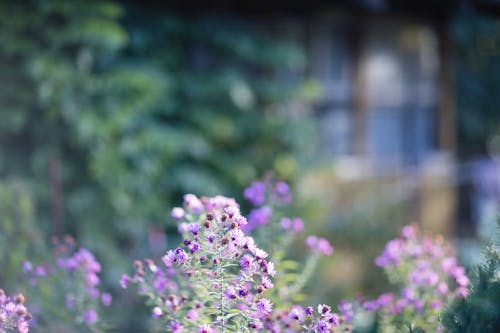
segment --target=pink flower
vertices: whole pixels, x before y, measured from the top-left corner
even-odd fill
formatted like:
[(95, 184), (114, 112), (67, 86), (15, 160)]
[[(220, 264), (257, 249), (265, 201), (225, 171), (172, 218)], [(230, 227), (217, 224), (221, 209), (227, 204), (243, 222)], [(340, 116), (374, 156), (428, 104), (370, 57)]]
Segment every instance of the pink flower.
[(254, 313), (254, 317), (257, 318), (261, 318), (265, 317), (271, 313), (273, 307), (272, 302), (265, 298), (261, 298), (255, 305), (256, 310)]
[(112, 297), (111, 294), (107, 293), (103, 293), (101, 296), (101, 300), (103, 304), (103, 305), (108, 306), (110, 305), (112, 301)]
[(183, 208), (179, 207), (172, 208), (171, 215), (174, 219), (179, 220), (183, 218), (185, 213)]
[(98, 316), (95, 310), (91, 309), (89, 309), (85, 311), (84, 316), (84, 320), (87, 324), (91, 325), (96, 323), (98, 320)]
[(152, 313), (152, 317), (154, 318), (158, 318), (162, 316), (163, 314), (163, 312), (160, 307), (157, 306), (153, 308)]

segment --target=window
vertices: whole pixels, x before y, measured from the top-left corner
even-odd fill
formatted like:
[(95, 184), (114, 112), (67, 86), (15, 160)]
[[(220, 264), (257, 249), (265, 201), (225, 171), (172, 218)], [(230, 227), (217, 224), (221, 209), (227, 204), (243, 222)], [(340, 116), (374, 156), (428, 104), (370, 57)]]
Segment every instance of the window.
[[(323, 84), (325, 94), (321, 102), (317, 105), (319, 124), (323, 139), (323, 151), (332, 156), (354, 154), (353, 143), (358, 135), (362, 138), (363, 152), (375, 169), (385, 169), (392, 166), (397, 168), (418, 165), (435, 146), (437, 102), (437, 45), (435, 33), (424, 24), (413, 24), (397, 21), (367, 20), (358, 37), (349, 32), (358, 22), (346, 20), (340, 21), (333, 19), (314, 24), (310, 31), (310, 73)], [(354, 121), (362, 122), (362, 126), (355, 126)], [(356, 111), (361, 117), (353, 118)]]

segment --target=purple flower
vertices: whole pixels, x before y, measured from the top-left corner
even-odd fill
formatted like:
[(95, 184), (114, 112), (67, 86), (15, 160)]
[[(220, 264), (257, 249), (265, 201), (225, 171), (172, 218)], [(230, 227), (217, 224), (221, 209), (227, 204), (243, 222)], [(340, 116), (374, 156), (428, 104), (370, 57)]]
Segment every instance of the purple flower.
[(441, 309), (443, 304), (442, 305), (442, 301), (438, 300), (435, 300), (431, 302), (430, 307), (433, 309), (437, 310)]
[(280, 221), (280, 225), (283, 230), (290, 230), (292, 226), (292, 222), (290, 218), (287, 217), (283, 217)]
[(189, 256), (188, 255), (184, 250), (180, 248), (176, 248), (175, 250), (169, 250), (162, 258), (162, 260), (166, 267), (170, 267), (174, 264), (180, 265), (184, 263), (188, 260)]
[(339, 316), (335, 313), (333, 313), (328, 320), (330, 324), (332, 324), (334, 326), (338, 326), (340, 321), (339, 318)]
[(184, 206), (189, 210), (197, 214), (201, 213), (203, 210), (203, 205), (201, 201), (193, 194), (188, 194), (184, 195)]
[(200, 247), (200, 244), (198, 242), (194, 241), (195, 242), (190, 243), (188, 247), (189, 248), (189, 252), (192, 254), (193, 254), (199, 251)]
[(415, 301), (413, 305), (416, 312), (417, 311), (422, 311), (424, 307), (425, 303), (423, 300), (419, 299)]
[(333, 249), (329, 242), (324, 238), (320, 238), (318, 241), (317, 247), (317, 251), (321, 254), (326, 255), (330, 255), (333, 253)]
[(280, 220), (280, 225), (283, 230), (290, 230), (296, 233), (300, 233), (303, 230), (304, 226), (302, 219), (301, 219), (297, 217), (292, 219), (285, 217)]
[(177, 229), (180, 234), (184, 234), (184, 233), (188, 232), (188, 223), (184, 222), (183, 222), (179, 224)]
[(166, 267), (171, 267), (173, 264), (175, 260), (175, 253), (173, 250), (169, 250), (162, 258), (162, 260)]
[(163, 314), (163, 312), (160, 307), (157, 306), (153, 308), (152, 313), (152, 317), (154, 318), (158, 318), (162, 316)]
[(179, 207), (174, 207), (171, 212), (171, 216), (175, 219), (177, 220), (181, 220), (183, 218), (185, 213), (183, 208)]
[(28, 333), (29, 329), (29, 325), (27, 321), (25, 320), (19, 320), (17, 323), (17, 328), (19, 332), (20, 333)]
[(470, 291), (466, 288), (464, 287), (459, 287), (457, 290), (457, 295), (463, 298), (467, 297), (467, 296), (469, 292)]
[[(441, 237), (419, 236), (417, 227), (411, 226), (405, 226), (401, 231), (400, 237), (392, 240), (387, 243), (382, 254), (375, 261), (378, 266), (383, 266), (388, 274), (395, 277), (397, 283), (403, 283), (404, 287), (401, 291), (401, 297), (395, 301), (390, 297), (383, 301), (381, 295), (377, 300), (378, 305), (384, 310), (392, 314), (397, 314), (409, 310), (422, 313), (417, 315), (422, 317), (434, 318), (431, 325), (435, 325), (435, 310), (441, 308), (458, 296), (466, 297), (468, 292), (467, 286), (470, 282), (463, 267), (457, 265), (457, 259), (451, 255), (451, 247), (446, 244)], [(453, 278), (458, 288), (450, 291), (448, 284)], [(374, 304), (369, 301), (364, 304), (367, 310), (375, 310)], [(440, 326), (431, 326), (438, 330)]]
[(412, 225), (406, 225), (408, 226), (404, 226), (401, 231), (401, 236), (406, 239), (408, 239), (413, 237), (416, 235), (416, 231), (414, 226)]
[(99, 284), (99, 278), (95, 273), (91, 272), (90, 272), (86, 274), (86, 283), (88, 287), (92, 287), (98, 284)]
[(35, 274), (39, 277), (43, 277), (47, 276), (47, 271), (45, 267), (41, 266), (36, 266), (35, 269)]
[(441, 263), (441, 267), (442, 271), (446, 272), (450, 272), (451, 271), (456, 267), (457, 263), (456, 258), (452, 257), (448, 257), (444, 259), (443, 259)]
[(292, 200), (292, 195), (291, 195), (289, 187), (287, 183), (282, 181), (278, 181), (275, 185), (274, 189), (275, 195), (279, 201), (283, 204), (289, 204)]
[[(271, 280), (267, 276), (263, 276), (261, 279), (262, 286), (267, 289), (270, 289), (274, 287), (274, 286)], [(268, 266), (268, 271), (269, 269), (269, 264)]]
[(316, 246), (318, 241), (318, 237), (316, 236), (309, 236), (305, 239), (305, 243), (307, 247), (311, 250), (315, 249)]
[(175, 251), (175, 257), (174, 261), (178, 264), (182, 264), (182, 263), (186, 262), (189, 257), (187, 253), (182, 249), (181, 248), (177, 248)]
[(268, 262), (266, 267), (265, 272), (271, 276), (273, 276), (274, 277), (276, 273), (275, 267), (273, 262)]
[(246, 188), (244, 191), (244, 197), (252, 203), (253, 205), (258, 206), (262, 204), (265, 200), (265, 185), (264, 183), (260, 181), (255, 181), (257, 182), (252, 183), (250, 187)]
[(265, 258), (269, 255), (265, 251), (259, 248), (256, 248), (252, 251), (251, 251), (255, 256), (256, 258), (261, 259)]
[(194, 235), (197, 235), (199, 231), (200, 227), (200, 226), (197, 222), (188, 224), (187, 228), (189, 232), (190, 232)]
[(189, 320), (198, 320), (199, 316), (199, 314), (195, 309), (191, 309), (187, 311), (186, 318)]
[(111, 305), (112, 301), (112, 297), (111, 294), (107, 293), (103, 293), (101, 296), (101, 301), (103, 304), (103, 305), (107, 306)]
[(391, 313), (396, 314), (401, 312), (407, 307), (409, 303), (408, 300), (403, 298), (404, 299), (398, 299), (396, 302), (395, 306), (391, 309)]
[(162, 274), (158, 274), (155, 278), (153, 282), (153, 288), (159, 293), (163, 293), (168, 288), (169, 284), (170, 281)]
[(233, 286), (228, 286), (224, 292), (225, 297), (230, 300), (233, 300), (237, 298), (237, 293), (234, 287)]
[(396, 266), (400, 264), (401, 260), (400, 256), (404, 251), (404, 246), (403, 242), (399, 239), (395, 239), (388, 242), (385, 247), (384, 251), (381, 256), (377, 257), (375, 261), (377, 266), (385, 266), (389, 264), (396, 265)]
[(292, 230), (297, 233), (298, 233), (302, 232), (304, 228), (304, 224), (302, 219), (297, 217), (292, 220)]
[(376, 311), (379, 307), (379, 303), (376, 301), (367, 301), (363, 303), (363, 308), (367, 311)]
[(29, 261), (24, 261), (23, 264), (23, 270), (25, 273), (30, 272), (33, 270), (33, 264)]
[(325, 255), (329, 255), (333, 253), (333, 249), (329, 242), (324, 238), (319, 238), (316, 236), (308, 236), (305, 241), (305, 243), (309, 250), (314, 253), (317, 253)]
[(330, 306), (323, 304), (319, 304), (317, 308), (319, 314), (324, 315), (328, 314), (332, 311), (331, 310)]
[(245, 287), (241, 287), (238, 291), (238, 295), (241, 297), (243, 297), (247, 296), (249, 292), (248, 291)]
[(322, 319), (315, 324), (315, 328), (316, 332), (321, 333), (326, 333), (330, 331), (330, 325), (326, 320)]
[(465, 275), (465, 271), (463, 267), (459, 266), (456, 266), (451, 269), (450, 273), (453, 278), (457, 279)]
[(247, 254), (246, 254), (242, 256), (240, 260), (240, 266), (243, 270), (247, 270), (254, 265), (254, 259), (251, 255)]
[(293, 306), (288, 315), (291, 319), (302, 321), (304, 312), (302, 308), (299, 306)]
[(254, 313), (254, 317), (257, 318), (261, 318), (266, 316), (270, 314), (272, 310), (273, 307), (272, 302), (265, 298), (261, 298), (255, 305), (256, 310)]
[(198, 330), (198, 333), (213, 333), (215, 332), (208, 324), (204, 324), (200, 326)]
[(231, 240), (239, 247), (244, 247), (247, 242), (247, 236), (240, 230), (242, 229), (235, 229), (230, 232), (230, 234)]
[(438, 293), (441, 295), (445, 295), (448, 291), (449, 290), (448, 285), (444, 282), (442, 282), (438, 284), (437, 289)]
[(86, 323), (90, 325), (95, 324), (98, 320), (98, 316), (95, 310), (91, 309), (89, 309), (85, 311), (83, 318)]
[(409, 301), (413, 301), (416, 300), (416, 294), (414, 290), (410, 287), (406, 287), (402, 290), (401, 294), (405, 299)]
[(464, 275), (462, 275), (456, 278), (456, 280), (457, 284), (461, 287), (467, 287), (469, 285), (470, 281), (468, 277)]
[(343, 300), (339, 303), (338, 308), (341, 314), (345, 317), (347, 321), (351, 321), (354, 317), (353, 308), (351, 303), (345, 300)]
[(392, 303), (394, 299), (394, 295), (391, 293), (387, 293), (379, 296), (377, 300), (378, 306), (383, 308), (387, 307)]
[(268, 224), (272, 216), (272, 209), (268, 206), (264, 206), (259, 208), (253, 209), (250, 213), (248, 217), (248, 223), (245, 227), (244, 230), (248, 232), (249, 231), (258, 226)]
[(5, 332), (11, 332), (10, 329), (17, 328), (17, 332), (23, 333), (27, 333), (29, 329), (29, 323), (31, 316), (24, 304), (25, 299), (23, 295), (19, 294), (15, 296), (7, 296), (1, 288), (0, 291), (0, 331)]
[(127, 274), (123, 274), (121, 277), (120, 282), (120, 286), (124, 289), (126, 289), (128, 285), (129, 281), (130, 283), (130, 278)]
[(224, 212), (227, 213), (230, 218), (232, 218), (236, 215), (239, 215), (239, 208), (236, 206), (232, 205), (224, 208)]
[(172, 331), (172, 333), (182, 333), (183, 329), (183, 327), (180, 322), (176, 321), (172, 321), (171, 323), (170, 321), (170, 327)]

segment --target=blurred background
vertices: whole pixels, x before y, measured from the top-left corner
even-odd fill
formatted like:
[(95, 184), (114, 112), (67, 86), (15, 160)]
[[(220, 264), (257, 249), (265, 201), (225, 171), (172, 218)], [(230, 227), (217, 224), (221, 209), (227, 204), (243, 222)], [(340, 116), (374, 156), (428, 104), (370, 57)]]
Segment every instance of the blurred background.
[[(116, 291), (119, 276), (131, 268), (131, 260), (157, 254), (176, 244), (175, 229), (168, 216), (171, 207), (180, 204), (184, 193), (233, 196), (242, 202), (242, 189), (269, 170), (292, 184), (296, 197), (295, 211), (305, 219), (307, 232), (328, 235), (337, 253), (322, 265), (318, 279), (308, 289), (314, 301), (333, 303), (358, 291), (374, 295), (388, 287), (381, 271), (371, 262), (403, 224), (415, 222), (427, 231), (442, 234), (453, 240), (466, 263), (477, 261), (477, 245), (491, 235), (500, 206), (500, 2), (493, 0), (467, 0), (245, 1), (212, 1), (194, 4), (189, 1), (42, 1), (0, 2), (0, 264), (0, 285), (14, 289), (22, 260), (40, 258), (50, 250), (51, 237), (73, 234), (80, 244), (94, 251), (104, 267), (104, 283)], [(115, 323), (117, 333), (141, 331), (122, 316)], [(128, 312), (137, 311), (135, 301), (128, 301)]]

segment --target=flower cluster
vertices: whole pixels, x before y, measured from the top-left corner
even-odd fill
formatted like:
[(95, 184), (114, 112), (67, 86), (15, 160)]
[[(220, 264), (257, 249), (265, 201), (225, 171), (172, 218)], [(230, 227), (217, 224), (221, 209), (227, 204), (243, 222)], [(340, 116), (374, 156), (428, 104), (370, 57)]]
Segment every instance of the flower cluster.
[[(385, 293), (369, 301), (358, 295), (353, 302), (341, 301), (335, 314), (329, 305), (321, 304), (316, 307), (299, 305), (302, 290), (313, 275), (321, 257), (333, 254), (334, 249), (326, 238), (315, 236), (305, 236), (305, 247), (309, 252), (303, 265), (286, 258), (287, 249), (304, 228), (303, 219), (286, 217), (278, 208), (290, 204), (292, 196), (287, 184), (268, 176), (246, 188), (244, 196), (256, 206), (245, 218), (234, 199), (221, 196), (199, 198), (192, 194), (185, 194), (183, 206), (173, 208), (171, 213), (182, 239), (178, 247), (168, 250), (156, 261), (152, 259), (136, 260), (134, 275), (123, 274), (119, 284), (125, 289), (131, 284), (136, 285), (138, 293), (146, 297), (151, 308), (152, 321), (160, 325), (163, 332), (182, 333), (192, 332), (203, 333), (245, 332), (260, 333), (311, 333), (350, 332), (357, 313), (361, 311), (376, 312), (379, 332), (392, 333), (401, 323), (438, 333), (444, 330), (439, 319), (441, 309), (455, 299), (467, 297), (470, 282), (463, 267), (459, 266), (450, 246), (442, 238), (421, 235), (415, 225), (404, 226), (399, 237), (388, 242), (380, 256), (375, 259), (376, 266), (383, 267), (389, 278), (400, 290), (394, 293)], [(0, 333), (25, 333), (36, 324), (43, 330), (51, 331), (50, 322), (53, 317), (72, 318), (87, 331), (102, 332), (106, 328), (99, 313), (101, 306), (110, 306), (112, 296), (99, 290), (101, 266), (89, 249), (77, 248), (73, 239), (67, 236), (62, 242), (56, 241), (53, 260), (37, 265), (25, 260), (22, 268), (31, 286), (30, 297), (36, 298), (37, 292), (45, 294), (38, 299), (52, 298), (49, 303), (30, 302), (30, 311), (25, 307), (23, 294), (9, 298), (0, 288)], [(43, 317), (53, 310), (54, 316)], [(271, 263), (269, 252), (274, 255)], [(65, 307), (53, 305), (65, 303)]]
[[(285, 206), (291, 203), (292, 197), (289, 186), (285, 181), (274, 181), (271, 174), (269, 174), (262, 180), (253, 182), (249, 187), (244, 190), (244, 196), (252, 205), (257, 206), (248, 214), (248, 223), (243, 228), (244, 232), (249, 232), (258, 227), (268, 224), (272, 219), (274, 207), (279, 206)], [(284, 220), (282, 225), (283, 229), (299, 232), (303, 230), (303, 225), (297, 220), (288, 222), (287, 220)]]
[(293, 305), (289, 310), (281, 309), (275, 309), (272, 313), (262, 320), (262, 325), (253, 329), (252, 332), (259, 333), (264, 333), (268, 332), (277, 333), (290, 333), (303, 332), (312, 333), (349, 332), (353, 329), (347, 322), (345, 316), (332, 312), (329, 306), (322, 304), (317, 306), (316, 311), (313, 307), (309, 306), (305, 308), (299, 305)]
[(322, 254), (327, 256), (332, 254), (333, 252), (333, 248), (328, 241), (328, 240), (322, 237), (312, 236), (308, 236), (305, 241), (306, 244), (308, 248), (311, 252), (316, 253)]
[(376, 265), (383, 267), (391, 280), (403, 286), (399, 294), (388, 293), (380, 295), (377, 299), (364, 302), (363, 306), (365, 310), (372, 311), (380, 310), (392, 316), (401, 315), (412, 318), (416, 321), (420, 320), (420, 325), (438, 330), (442, 329), (438, 321), (439, 310), (445, 305), (450, 303), (455, 297), (466, 297), (468, 292), (469, 279), (466, 275), (464, 268), (457, 264), (457, 260), (452, 254), (451, 247), (440, 237), (420, 236), (416, 227), (410, 224), (402, 229), (400, 237), (388, 242), (383, 252), (375, 261)]
[(304, 225), (302, 219), (297, 217), (293, 218), (283, 217), (280, 221), (280, 227), (285, 231), (291, 231), (295, 233), (299, 233), (303, 231), (304, 227)]
[(25, 300), (24, 296), (21, 294), (16, 295), (15, 297), (7, 296), (3, 290), (4, 289), (0, 289), (0, 332), (5, 333), (12, 333), (16, 332), (21, 333), (27, 333), (29, 330), (29, 324), (31, 319), (31, 315), (24, 304)]
[(252, 228), (245, 228), (245, 232), (254, 233), (262, 246), (274, 255), (273, 259), (280, 275), (294, 276), (295, 278), (286, 280), (280, 279), (276, 281), (277, 287), (270, 292), (283, 304), (292, 305), (289, 301), (293, 301), (296, 295), (300, 293), (307, 282), (312, 276), (322, 255), (327, 256), (333, 254), (333, 248), (326, 238), (314, 236), (306, 236), (305, 243), (308, 254), (303, 267), (283, 256), (296, 237), (300, 235), (305, 227), (302, 219), (298, 217), (291, 218), (283, 215), (283, 207), (291, 203), (291, 197), (289, 186), (283, 181), (276, 181), (271, 174), (267, 174), (262, 180), (255, 182), (244, 191), (244, 195), (252, 204), (257, 205), (250, 213), (247, 226), (251, 224)]
[(253, 332), (261, 328), (266, 317), (270, 315), (273, 309), (273, 303), (263, 296), (265, 291), (273, 287), (272, 277), (276, 274), (274, 264), (267, 260), (268, 254), (257, 246), (253, 238), (245, 234), (241, 228), (248, 223), (234, 199), (218, 196), (210, 198), (200, 198), (188, 193), (184, 198), (184, 206), (172, 209), (172, 216), (179, 222), (178, 228), (183, 237), (182, 245), (169, 251), (161, 258), (163, 264), (157, 265), (152, 260), (136, 261), (136, 273), (131, 277), (125, 274), (120, 282), (124, 288), (129, 282), (138, 284), (140, 293), (148, 297), (154, 305), (152, 316), (163, 320), (168, 332), (215, 332), (224, 330)]
[[(168, 251), (156, 262), (150, 258), (135, 262), (135, 273), (131, 276), (124, 274), (120, 282), (124, 289), (131, 283), (137, 285), (139, 294), (146, 296), (152, 308), (151, 316), (161, 323), (163, 331), (176, 333), (187, 332), (212, 333), (228, 331), (235, 332), (275, 333), (310, 332), (319, 333), (352, 331), (351, 324), (360, 308), (366, 311), (379, 311), (381, 317), (394, 322), (407, 320), (431, 331), (440, 331), (438, 317), (440, 308), (454, 298), (466, 296), (469, 282), (464, 270), (452, 255), (451, 248), (439, 237), (419, 236), (416, 226), (406, 226), (398, 239), (390, 241), (376, 261), (377, 266), (384, 267), (391, 281), (403, 285), (400, 293), (385, 293), (373, 300), (362, 301), (361, 297), (352, 302), (343, 301), (338, 305), (339, 313), (334, 313), (329, 306), (322, 304), (316, 307), (295, 305), (294, 295), (299, 294), (312, 275), (322, 255), (333, 254), (333, 248), (326, 238), (315, 236), (306, 236), (305, 245), (309, 254), (301, 271), (298, 264), (285, 258), (286, 249), (293, 239), (304, 227), (302, 219), (285, 217), (275, 208), (290, 203), (291, 197), (288, 186), (282, 182), (275, 183), (270, 177), (253, 184), (245, 190), (245, 197), (258, 206), (250, 212), (248, 222), (235, 200), (221, 196), (200, 198), (192, 194), (185, 195), (183, 206), (172, 209), (171, 215), (177, 222), (178, 230), (182, 237), (181, 245)], [(293, 279), (272, 279), (277, 275), (294, 276)], [(262, 248), (258, 247), (251, 233), (256, 235)], [(275, 255), (272, 263), (266, 250)]]
[(251, 202), (254, 206), (261, 206), (265, 202), (274, 202), (280, 204), (286, 205), (292, 202), (292, 195), (290, 191), (289, 185), (283, 181), (271, 182), (271, 175), (267, 175), (263, 180), (256, 181), (252, 183), (249, 187), (244, 190), (244, 197)]
[(323, 304), (319, 304), (315, 312), (313, 307), (309, 306), (305, 308), (298, 306), (293, 306), (288, 315), (288, 317), (295, 321), (305, 332), (325, 333), (330, 332), (350, 332), (353, 328), (348, 324), (348, 320), (345, 316), (332, 312), (330, 306)]
[(24, 271), (27, 275), (33, 287), (37, 287), (48, 279), (52, 281), (47, 283), (54, 285), (54, 280), (59, 282), (57, 292), (63, 292), (66, 309), (70, 310), (75, 317), (75, 321), (90, 327), (95, 327), (99, 325), (99, 309), (100, 305), (108, 306), (112, 303), (112, 298), (111, 294), (102, 292), (99, 289), (100, 279), (98, 275), (101, 270), (101, 265), (90, 251), (84, 248), (74, 251), (75, 244), (72, 238), (66, 237), (64, 241), (60, 243), (56, 241), (55, 250), (55, 258), (54, 262), (47, 262), (41, 265), (35, 265), (28, 261), (24, 262), (23, 267)]
[[(275, 220), (276, 212), (273, 208), (291, 203), (291, 196), (288, 185), (283, 182), (275, 182), (268, 176), (263, 181), (255, 182), (245, 190), (245, 196), (253, 203), (260, 206), (250, 212), (248, 220), (242, 215), (238, 204), (232, 199), (221, 196), (199, 198), (192, 194), (184, 195), (183, 207), (172, 208), (171, 215), (178, 223), (178, 230), (183, 239), (181, 246), (167, 251), (159, 265), (150, 259), (135, 262), (135, 275), (122, 275), (121, 286), (126, 289), (130, 283), (137, 284), (139, 293), (147, 297), (152, 307), (152, 317), (159, 319), (167, 332), (222, 332), (226, 329), (233, 332), (284, 332), (329, 332), (332, 327), (346, 328), (346, 318), (330, 312), (330, 307), (321, 306), (316, 313), (309, 308), (303, 309), (299, 306), (288, 303), (292, 296), (299, 293), (311, 275), (321, 255), (329, 255), (334, 251), (327, 239), (310, 235), (305, 241), (310, 253), (304, 269), (294, 282), (272, 281), (277, 272), (277, 267), (268, 260), (269, 255), (264, 249), (257, 247), (256, 242), (249, 232), (255, 230), (265, 235), (273, 234), (268, 232), (262, 233), (264, 225), (281, 232), (273, 239), (271, 249), (279, 246), (282, 253), (293, 237), (303, 230), (303, 221), (299, 218), (282, 217)], [(280, 222), (275, 224), (268, 224), (272, 219)], [(275, 282), (282, 290), (276, 291)], [(284, 258), (277, 256), (278, 264)], [(279, 302), (274, 304), (271, 299)]]
[[(346, 318), (330, 312), (330, 307), (323, 305), (319, 306), (317, 314), (312, 307), (303, 308), (293, 303), (294, 299), (302, 290), (314, 273), (322, 255), (327, 256), (333, 254), (333, 248), (324, 237), (310, 236), (306, 237), (305, 242), (308, 255), (303, 266), (282, 256), (295, 238), (304, 230), (304, 224), (302, 219), (298, 217), (291, 218), (279, 215), (283, 212), (280, 208), (291, 203), (291, 197), (288, 185), (282, 181), (275, 181), (269, 173), (263, 180), (254, 183), (244, 191), (245, 197), (254, 205), (260, 206), (253, 209), (249, 216), (249, 223), (253, 227), (248, 230), (255, 231), (261, 242), (275, 254), (274, 258), (279, 276), (293, 276), (293, 279), (276, 279), (276, 287), (270, 291), (271, 297), (276, 300), (277, 308), (266, 321), (262, 332), (329, 332), (334, 329), (345, 331), (349, 330)], [(272, 238), (267, 235), (274, 235)]]

